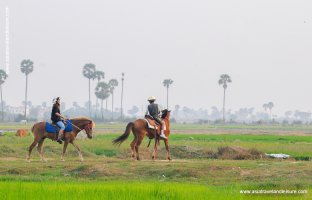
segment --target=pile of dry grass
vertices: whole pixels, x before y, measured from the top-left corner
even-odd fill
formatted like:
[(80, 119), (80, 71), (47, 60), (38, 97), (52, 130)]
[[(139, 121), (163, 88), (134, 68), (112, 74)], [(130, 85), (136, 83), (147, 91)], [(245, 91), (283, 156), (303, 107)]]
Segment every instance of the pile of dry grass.
[(196, 148), (189, 146), (172, 146), (171, 149), (171, 155), (176, 158), (182, 159), (203, 158), (214, 159), (235, 160), (250, 160), (261, 159), (266, 158), (265, 154), (262, 152), (255, 149), (246, 149), (241, 147), (233, 146), (218, 147), (217, 151), (209, 150), (205, 150), (201, 148)]
[(224, 147), (219, 147), (217, 153), (217, 158), (220, 159), (227, 159), (242, 160), (261, 159), (265, 157), (265, 154), (255, 149), (246, 149), (239, 147), (231, 146), (228, 146)]
[(28, 134), (28, 130), (26, 129), (18, 129), (16, 133), (16, 136), (23, 137), (27, 136)]

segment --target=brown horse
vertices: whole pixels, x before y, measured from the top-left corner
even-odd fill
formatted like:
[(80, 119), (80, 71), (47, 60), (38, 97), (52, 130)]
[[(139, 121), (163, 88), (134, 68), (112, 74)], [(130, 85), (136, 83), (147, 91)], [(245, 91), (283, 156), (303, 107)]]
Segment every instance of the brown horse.
[[(124, 134), (113, 140), (114, 145), (115, 144), (119, 144), (119, 145), (129, 137), (131, 131), (132, 131), (134, 136), (134, 140), (130, 144), (132, 152), (132, 158), (134, 158), (136, 152), (136, 159), (140, 161), (139, 152), (139, 147), (145, 136), (145, 135), (151, 139), (155, 139), (154, 149), (152, 157), (154, 159), (156, 159), (157, 145), (158, 143), (159, 145), (159, 136), (154, 129), (148, 128), (147, 122), (143, 119), (139, 119), (135, 121), (128, 123), (128, 124), (124, 133)], [(167, 138), (164, 141), (166, 147), (167, 155), (167, 159), (171, 161), (168, 141), (168, 137), (170, 133), (170, 111), (166, 110), (162, 110), (162, 120), (164, 120), (166, 126), (166, 130), (164, 132)]]
[[(64, 135), (64, 141), (63, 152), (61, 156), (61, 161), (64, 161), (64, 155), (66, 151), (66, 149), (69, 143), (70, 143), (77, 149), (79, 156), (80, 160), (83, 161), (83, 157), (81, 152), (80, 149), (75, 142), (75, 139), (77, 135), (80, 131), (85, 130), (86, 134), (89, 139), (92, 139), (92, 129), (94, 128), (95, 124), (91, 119), (85, 117), (81, 117), (79, 118), (72, 118), (71, 121), (72, 125), (73, 123), (73, 128), (72, 132), (65, 132)], [(34, 124), (32, 128), (32, 132), (34, 136), (34, 140), (32, 144), (29, 146), (28, 153), (26, 159), (28, 161), (30, 161), (30, 157), (32, 149), (38, 144), (37, 149), (40, 155), (41, 159), (41, 160), (46, 162), (46, 160), (43, 155), (43, 143), (46, 138), (50, 139), (55, 140), (55, 133), (49, 133), (45, 131), (45, 128), (46, 122), (40, 122), (35, 124)]]

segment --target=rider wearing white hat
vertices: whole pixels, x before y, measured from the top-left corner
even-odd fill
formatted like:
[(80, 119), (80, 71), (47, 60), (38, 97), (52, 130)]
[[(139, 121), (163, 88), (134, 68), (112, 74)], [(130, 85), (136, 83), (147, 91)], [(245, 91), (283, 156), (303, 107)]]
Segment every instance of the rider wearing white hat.
[(167, 139), (167, 137), (165, 136), (163, 127), (165, 126), (164, 122), (159, 118), (160, 110), (158, 104), (154, 103), (156, 101), (156, 97), (154, 96), (150, 96), (148, 99), (148, 100), (150, 104), (148, 106), (147, 110), (147, 114), (151, 116), (154, 120), (160, 124), (160, 126), (161, 132), (160, 137), (164, 139)]

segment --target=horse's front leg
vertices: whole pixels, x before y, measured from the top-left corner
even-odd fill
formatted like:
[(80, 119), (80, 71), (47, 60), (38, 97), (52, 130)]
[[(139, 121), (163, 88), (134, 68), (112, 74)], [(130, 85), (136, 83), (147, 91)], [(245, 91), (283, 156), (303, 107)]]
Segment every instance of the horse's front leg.
[(83, 160), (84, 161), (81, 151), (77, 144), (73, 141), (71, 141), (71, 143), (76, 149), (78, 151), (79, 157), (82, 163)]
[(64, 158), (68, 144), (69, 143), (68, 139), (65, 139), (64, 146), (63, 147), (63, 151), (61, 157), (61, 161), (65, 161)]
[(139, 153), (139, 147), (143, 139), (144, 138), (138, 138), (137, 142), (136, 143), (135, 149), (136, 153), (136, 156), (137, 160), (140, 160)]
[(134, 158), (135, 158), (135, 148), (136, 142), (136, 138), (134, 138), (130, 145), (131, 147), (131, 157)]
[(169, 147), (168, 140), (168, 138), (164, 140), (167, 153), (167, 159), (170, 160), (171, 160)]

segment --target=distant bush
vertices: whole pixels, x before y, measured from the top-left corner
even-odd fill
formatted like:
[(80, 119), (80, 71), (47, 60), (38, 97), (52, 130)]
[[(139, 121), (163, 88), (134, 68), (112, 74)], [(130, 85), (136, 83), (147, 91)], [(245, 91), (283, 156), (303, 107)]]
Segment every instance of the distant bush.
[(304, 123), (300, 120), (296, 120), (292, 122), (292, 125), (302, 125)]
[(221, 119), (216, 119), (214, 122), (214, 124), (223, 124), (223, 120)]
[(196, 124), (208, 124), (210, 122), (207, 120), (201, 119), (197, 121)]

